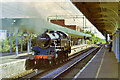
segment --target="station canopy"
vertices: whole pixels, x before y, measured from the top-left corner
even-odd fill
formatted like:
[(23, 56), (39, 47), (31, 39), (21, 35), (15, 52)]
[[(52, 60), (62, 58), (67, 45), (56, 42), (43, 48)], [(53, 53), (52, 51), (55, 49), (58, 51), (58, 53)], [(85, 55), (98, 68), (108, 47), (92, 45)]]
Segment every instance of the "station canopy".
[[(106, 1), (108, 0), (101, 0), (101, 2), (79, 2), (81, 1), (76, 2), (76, 0), (71, 0), (76, 7), (84, 14), (99, 31), (103, 33), (108, 33), (108, 34), (112, 33), (112, 34), (119, 28), (120, 28), (120, 27), (119, 27), (118, 27), (120, 23), (120, 2), (117, 1), (119, 0), (111, 0), (111, 3), (110, 0)], [(105, 2), (102, 2), (103, 1)]]

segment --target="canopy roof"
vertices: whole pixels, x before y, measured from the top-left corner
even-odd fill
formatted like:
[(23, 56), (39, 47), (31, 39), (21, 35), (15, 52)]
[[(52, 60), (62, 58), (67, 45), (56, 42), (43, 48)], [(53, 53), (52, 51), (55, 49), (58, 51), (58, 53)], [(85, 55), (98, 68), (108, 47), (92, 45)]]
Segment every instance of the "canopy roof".
[(120, 14), (120, 7), (119, 9), (120, 3), (120, 2), (116, 1), (112, 2), (73, 2), (74, 5), (75, 3), (75, 5), (93, 24), (100, 32), (105, 33), (114, 33), (117, 29), (118, 27), (119, 29), (118, 25), (120, 21), (120, 17), (119, 12)]

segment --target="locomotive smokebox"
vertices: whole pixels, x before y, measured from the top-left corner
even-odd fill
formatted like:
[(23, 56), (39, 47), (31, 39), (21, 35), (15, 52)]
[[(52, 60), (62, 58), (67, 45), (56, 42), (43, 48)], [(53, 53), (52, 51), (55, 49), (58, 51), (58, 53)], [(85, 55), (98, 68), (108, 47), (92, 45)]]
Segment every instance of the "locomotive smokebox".
[(47, 35), (40, 35), (42, 36), (38, 36), (36, 39), (37, 46), (43, 49), (48, 48), (50, 46), (51, 40), (49, 36)]
[(60, 36), (56, 33), (53, 31), (48, 31), (50, 32), (45, 32), (45, 33), (41, 35), (36, 38), (37, 46), (41, 48), (41, 49), (45, 49), (49, 47), (53, 40), (56, 40), (60, 38)]

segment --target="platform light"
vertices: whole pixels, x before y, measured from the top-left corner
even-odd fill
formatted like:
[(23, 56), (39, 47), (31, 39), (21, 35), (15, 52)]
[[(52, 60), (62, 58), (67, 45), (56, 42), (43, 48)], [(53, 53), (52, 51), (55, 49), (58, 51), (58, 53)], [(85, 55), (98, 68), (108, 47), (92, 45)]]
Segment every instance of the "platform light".
[(14, 24), (16, 21), (17, 20), (13, 20)]
[(14, 24), (16, 21), (17, 20), (13, 20), (12, 24)]

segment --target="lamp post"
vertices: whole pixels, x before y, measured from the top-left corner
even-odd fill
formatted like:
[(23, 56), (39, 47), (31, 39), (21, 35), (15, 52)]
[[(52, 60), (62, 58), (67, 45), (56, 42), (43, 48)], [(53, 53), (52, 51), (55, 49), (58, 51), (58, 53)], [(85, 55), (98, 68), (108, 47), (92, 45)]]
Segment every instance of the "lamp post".
[[(18, 38), (17, 40), (18, 34), (18, 28), (15, 28), (16, 38), (16, 50), (15, 54), (17, 57), (18, 53)], [(13, 26), (16, 22), (16, 19), (15, 21), (14, 19), (12, 24)]]
[(86, 25), (86, 19), (84, 15), (83, 18), (83, 31)]
[(30, 47), (29, 44), (30, 46), (29, 41), (30, 37), (28, 33), (26, 32), (23, 33), (23, 34), (26, 39), (27, 37), (27, 52), (29, 55), (29, 49)]
[(18, 32), (18, 28), (16, 28), (16, 57), (18, 54), (18, 38), (17, 40), (18, 34), (17, 36)]
[(31, 52), (31, 44), (32, 36), (32, 32), (30, 35), (30, 48), (29, 48)]
[(23, 51), (23, 40), (22, 42), (23, 38), (23, 34), (21, 34), (21, 54)]
[(12, 54), (12, 46), (11, 39), (12, 35), (10, 31), (9, 35), (10, 33), (9, 37), (10, 41), (10, 54)]

